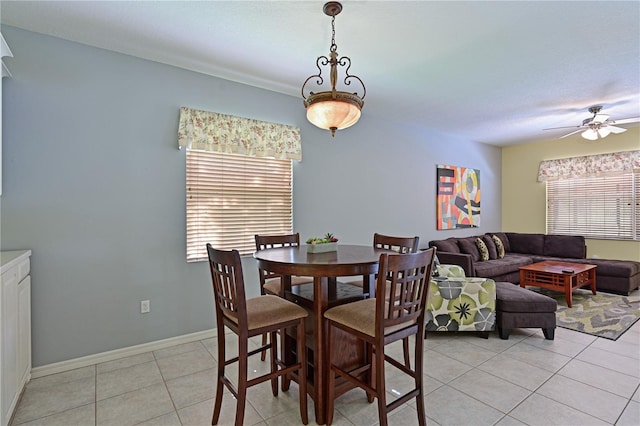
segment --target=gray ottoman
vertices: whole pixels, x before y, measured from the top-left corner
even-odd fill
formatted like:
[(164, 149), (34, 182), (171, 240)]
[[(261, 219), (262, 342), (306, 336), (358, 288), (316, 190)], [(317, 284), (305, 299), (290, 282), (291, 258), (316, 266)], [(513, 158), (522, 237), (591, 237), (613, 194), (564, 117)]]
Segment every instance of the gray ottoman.
[(501, 339), (508, 339), (510, 332), (513, 328), (541, 328), (546, 339), (553, 340), (556, 326), (556, 317), (557, 303), (555, 299), (549, 297), (508, 282), (496, 282), (496, 325)]

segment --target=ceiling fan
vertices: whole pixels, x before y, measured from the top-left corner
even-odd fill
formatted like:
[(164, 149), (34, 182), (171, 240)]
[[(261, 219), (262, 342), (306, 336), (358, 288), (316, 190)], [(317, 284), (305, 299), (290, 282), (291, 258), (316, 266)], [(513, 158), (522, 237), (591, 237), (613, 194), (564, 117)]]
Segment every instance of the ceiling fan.
[(549, 130), (574, 128), (578, 129), (560, 137), (563, 138), (582, 132), (581, 136), (586, 139), (591, 140), (603, 139), (611, 133), (619, 134), (625, 132), (627, 129), (621, 127), (617, 127), (616, 125), (640, 122), (640, 117), (629, 118), (618, 120), (611, 120), (609, 115), (600, 113), (602, 106), (597, 105), (589, 108), (588, 111), (594, 115), (583, 120), (582, 125), (550, 128), (544, 129), (545, 130)]

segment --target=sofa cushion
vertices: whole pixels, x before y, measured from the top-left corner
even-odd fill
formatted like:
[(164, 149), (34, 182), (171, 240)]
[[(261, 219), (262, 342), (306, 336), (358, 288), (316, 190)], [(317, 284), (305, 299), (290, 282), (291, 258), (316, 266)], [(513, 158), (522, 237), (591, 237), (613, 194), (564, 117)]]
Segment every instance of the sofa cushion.
[(474, 262), (480, 261), (480, 254), (478, 249), (476, 245), (475, 238), (477, 237), (468, 237), (466, 238), (462, 238), (458, 239), (458, 244), (462, 253), (469, 254), (472, 258)]
[(484, 241), (481, 237), (477, 237), (475, 241), (480, 255), (480, 261), (485, 261), (489, 260), (490, 256), (487, 246)]
[(478, 262), (474, 263), (475, 273), (477, 277), (495, 277), (504, 275), (513, 272), (519, 272), (519, 267), (533, 263), (533, 261), (530, 257), (517, 254), (506, 254), (505, 258), (490, 260), (483, 262)]
[(550, 297), (541, 294), (518, 286), (514, 284), (503, 282), (496, 282), (496, 309), (501, 312), (520, 312), (539, 313), (556, 312), (557, 308), (557, 301)]
[(495, 233), (491, 234), (494, 235), (498, 237), (501, 241), (506, 252), (508, 252), (512, 251), (509, 242), (509, 240), (506, 234), (501, 232), (497, 232), (499, 233)]
[(543, 254), (546, 256), (573, 258), (584, 258), (586, 254), (585, 243), (584, 237), (580, 236), (554, 235), (546, 235), (544, 239), (544, 249)]
[(460, 249), (457, 243), (457, 238), (449, 238), (445, 240), (434, 240), (429, 242), (429, 247), (436, 247), (437, 251), (446, 252), (456, 253), (460, 253)]
[(621, 260), (593, 259), (588, 259), (588, 263), (593, 264), (597, 266), (596, 275), (601, 274), (601, 275), (625, 277), (631, 277), (640, 274), (640, 262)]
[(545, 235), (543, 234), (506, 233), (509, 241), (510, 250), (511, 252), (528, 254), (533, 255), (544, 255), (544, 247)]
[(498, 260), (499, 259), (504, 258), (505, 254), (505, 249), (502, 241), (498, 236), (494, 235), (493, 234), (492, 239), (496, 247), (496, 252)]

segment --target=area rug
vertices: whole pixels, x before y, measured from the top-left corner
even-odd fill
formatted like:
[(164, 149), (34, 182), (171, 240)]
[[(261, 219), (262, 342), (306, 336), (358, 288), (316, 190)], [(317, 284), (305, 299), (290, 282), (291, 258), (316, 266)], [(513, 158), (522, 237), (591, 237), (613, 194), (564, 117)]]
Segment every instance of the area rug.
[(557, 319), (557, 326), (612, 340), (616, 340), (622, 335), (635, 323), (640, 319), (640, 297), (637, 293), (632, 296), (623, 296), (600, 292), (593, 296), (590, 290), (579, 289), (574, 291), (572, 295), (572, 308), (567, 307), (566, 299), (563, 293), (541, 289), (537, 289), (541, 293), (558, 300)]

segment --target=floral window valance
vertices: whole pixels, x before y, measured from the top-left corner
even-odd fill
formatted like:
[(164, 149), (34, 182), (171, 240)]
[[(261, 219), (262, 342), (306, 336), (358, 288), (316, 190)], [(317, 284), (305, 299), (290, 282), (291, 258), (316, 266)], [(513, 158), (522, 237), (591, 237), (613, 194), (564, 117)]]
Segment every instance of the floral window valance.
[(240, 154), (258, 157), (273, 157), (279, 159), (301, 160), (301, 140), (299, 128), (291, 126), (205, 111), (181, 107), (178, 134), (178, 146), (192, 149)]
[(636, 151), (629, 151), (598, 155), (594, 155), (561, 159), (549, 160), (542, 161), (539, 166), (538, 181), (542, 182), (554, 180), (592, 176), (604, 174), (636, 171), (640, 172), (640, 150)]

